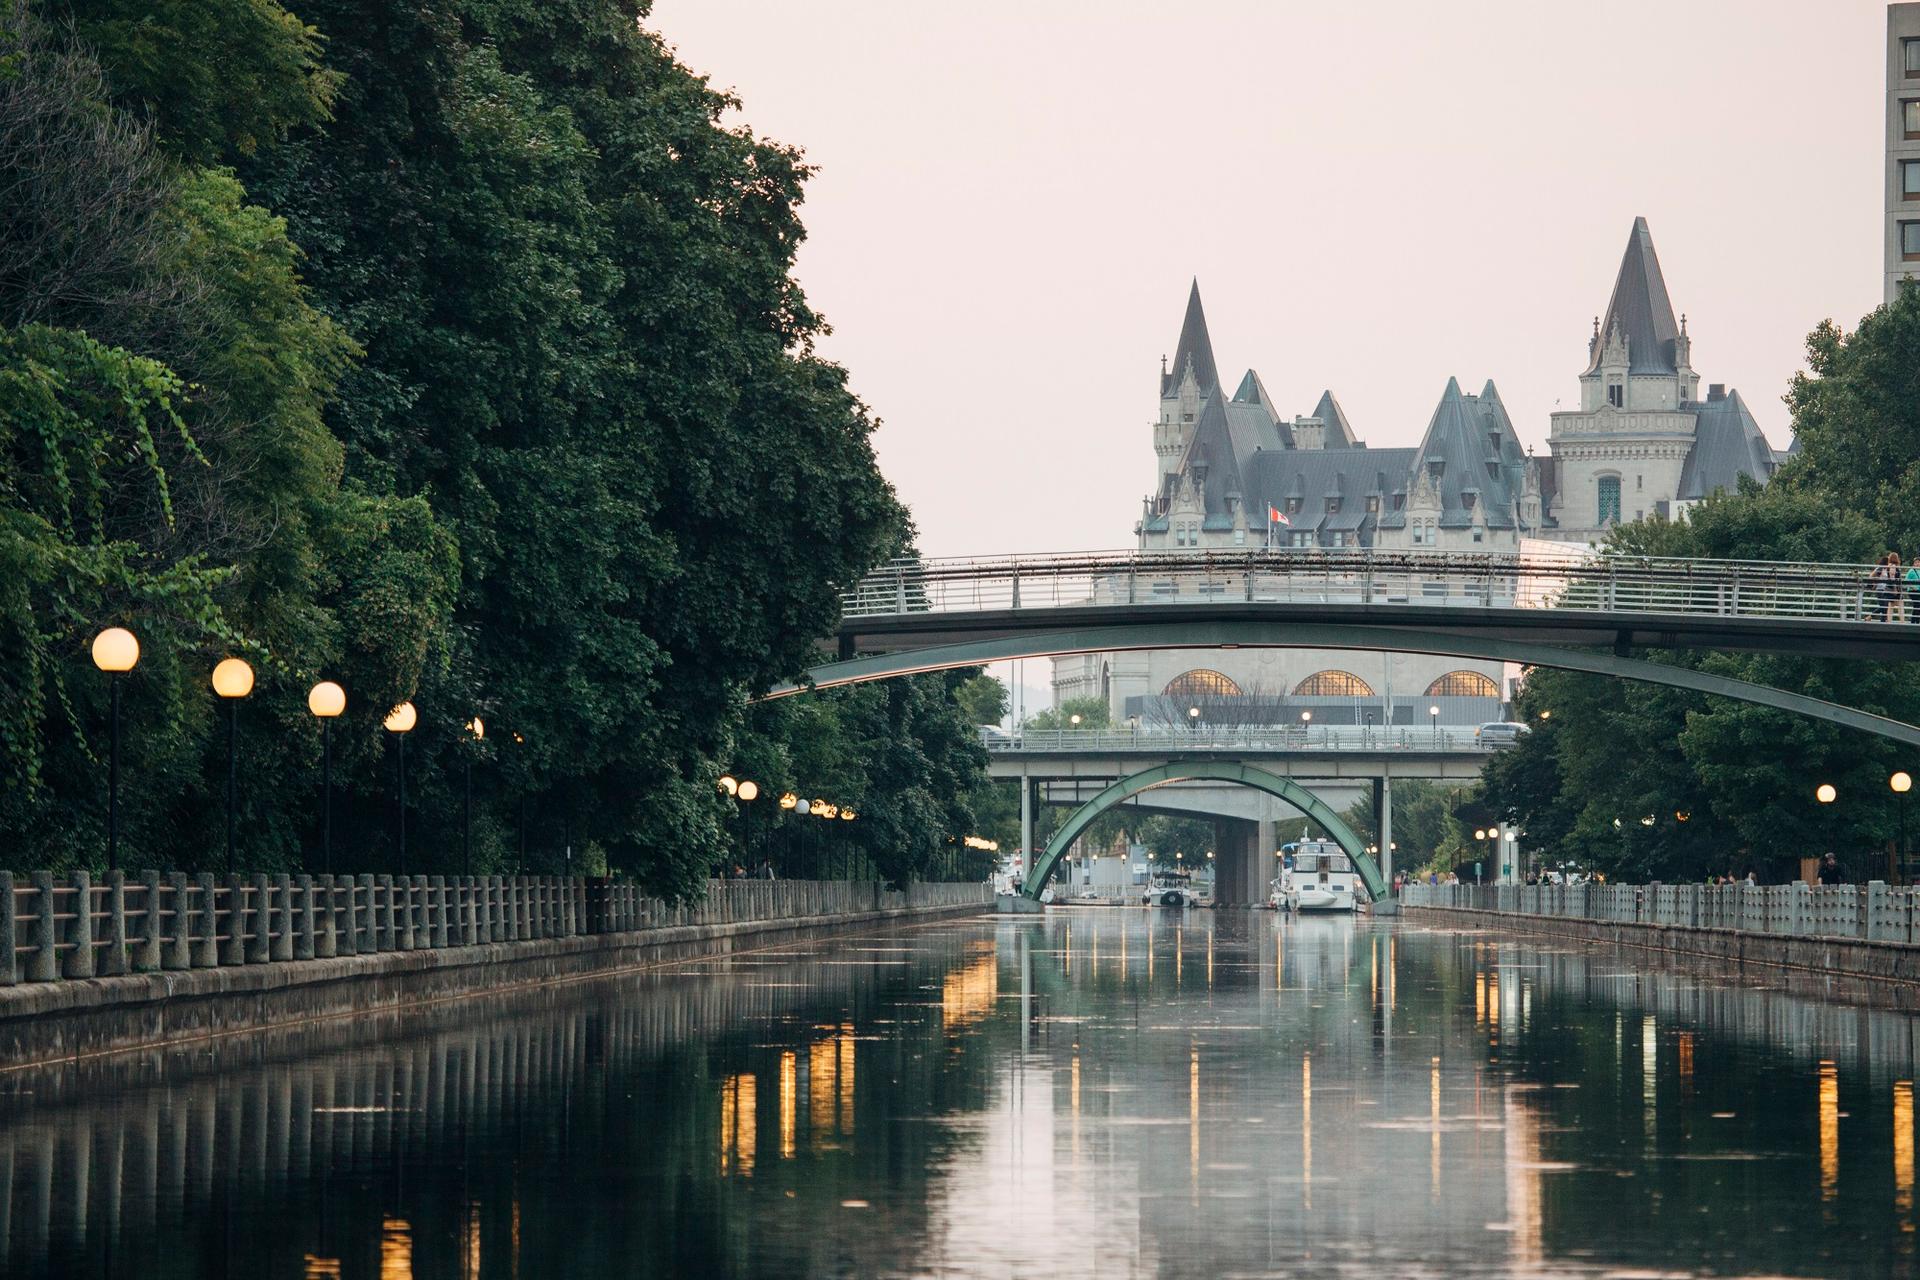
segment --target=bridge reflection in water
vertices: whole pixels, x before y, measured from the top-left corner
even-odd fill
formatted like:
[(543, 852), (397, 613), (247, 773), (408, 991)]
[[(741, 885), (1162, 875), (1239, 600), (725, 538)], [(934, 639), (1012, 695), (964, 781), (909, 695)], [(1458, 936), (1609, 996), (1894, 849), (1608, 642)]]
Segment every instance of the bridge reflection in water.
[(1359, 921), (1124, 909), (945, 923), (692, 964), (670, 970), (0, 1076), (0, 1269), (9, 1275), (484, 1276), (951, 1274), (1216, 1275), (1226, 1271), (1585, 1275), (1623, 1266), (1879, 1276), (1912, 1267), (1914, 1254), (1914, 1076), (1920, 1033), (1910, 1013), (1841, 1002), (1832, 991), (1648, 970), (1646, 957)]

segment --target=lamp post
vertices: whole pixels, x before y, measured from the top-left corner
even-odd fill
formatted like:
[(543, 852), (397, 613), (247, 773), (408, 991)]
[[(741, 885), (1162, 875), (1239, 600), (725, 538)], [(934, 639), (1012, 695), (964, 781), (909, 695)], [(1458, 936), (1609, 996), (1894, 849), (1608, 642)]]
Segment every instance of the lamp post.
[(226, 873), (231, 876), (234, 865), (234, 824), (237, 784), (237, 715), (239, 703), (250, 694), (254, 684), (254, 674), (249, 664), (239, 657), (229, 657), (216, 664), (211, 677), (212, 690), (228, 705), (226, 825)]
[(1896, 795), (1898, 816), (1898, 855), (1900, 876), (1905, 879), (1907, 868), (1907, 860), (1904, 809), (1907, 794), (1911, 789), (1913, 782), (1911, 775), (1904, 771), (1897, 771), (1890, 776), (1889, 786)]
[[(464, 756), (463, 850), (463, 875), (471, 875), (471, 856), (472, 758), (475, 750), (469, 749)], [(480, 717), (476, 716), (471, 719), (466, 727), (472, 737), (474, 748), (485, 739), (485, 725)]]
[(110, 741), (107, 866), (109, 872), (117, 869), (117, 797), (119, 764), (120, 676), (134, 668), (139, 658), (139, 643), (131, 632), (123, 628), (114, 627), (101, 631), (92, 642), (91, 655), (97, 668), (108, 675), (110, 688)]
[(404, 875), (406, 863), (406, 844), (405, 735), (413, 729), (417, 722), (417, 712), (411, 701), (404, 701), (392, 709), (383, 721), (384, 728), (395, 737), (397, 742), (398, 854), (398, 871)]
[(751, 804), (758, 797), (760, 789), (756, 781), (750, 780), (740, 780), (734, 793), (737, 801), (741, 803), (744, 827), (743, 842), (746, 848), (749, 863), (751, 863), (752, 847), (752, 828), (751, 819), (752, 809), (743, 807)]
[(1190, 706), (1187, 713), (1190, 727), (1197, 736), (1199, 719), (1201, 712), (1199, 706)]
[(1304, 742), (1310, 730), (1312, 718), (1312, 714), (1311, 710), (1303, 710), (1300, 715), (1300, 719), (1302, 727), (1302, 741)]
[(344, 712), (346, 701), (344, 690), (339, 684), (327, 680), (316, 684), (310, 691), (308, 701), (310, 712), (320, 720), (323, 730), (323, 873), (331, 875), (331, 721)]
[(1439, 731), (1438, 718), (1440, 714), (1440, 709), (1437, 704), (1430, 704), (1428, 710), (1435, 743), (1439, 742)]

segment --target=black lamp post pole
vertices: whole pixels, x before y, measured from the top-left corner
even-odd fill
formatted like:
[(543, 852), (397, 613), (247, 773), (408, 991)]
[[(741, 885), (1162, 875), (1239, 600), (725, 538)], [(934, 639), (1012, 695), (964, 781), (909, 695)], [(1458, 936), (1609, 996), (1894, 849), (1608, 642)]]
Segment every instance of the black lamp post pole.
[(117, 869), (117, 800), (119, 765), (120, 713), (121, 694), (119, 674), (110, 674), (110, 741), (107, 869), (110, 873)]
[(406, 812), (405, 733), (397, 734), (398, 744), (398, 869), (400, 874), (405, 874), (406, 864)]
[(234, 814), (236, 799), (237, 753), (236, 748), (238, 698), (229, 698), (229, 719), (227, 749), (226, 842), (226, 873), (231, 876), (234, 865)]
[(471, 875), (471, 818), (472, 796), (471, 760), (470, 756), (464, 763), (463, 849), (463, 875)]
[(331, 876), (331, 744), (330, 739), (331, 717), (322, 718), (323, 732), (323, 872)]

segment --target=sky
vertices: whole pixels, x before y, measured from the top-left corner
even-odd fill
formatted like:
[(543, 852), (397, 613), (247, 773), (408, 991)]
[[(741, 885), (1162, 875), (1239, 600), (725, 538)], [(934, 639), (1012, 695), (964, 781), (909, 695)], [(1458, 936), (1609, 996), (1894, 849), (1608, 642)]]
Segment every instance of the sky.
[(1523, 441), (1545, 455), (1549, 413), (1575, 403), (1593, 317), (1604, 308), (1635, 215), (1647, 216), (1675, 308), (1687, 314), (1700, 378), (1738, 387), (1776, 447), (1789, 442), (1783, 395), (1813, 325), (1829, 316), (1849, 327), (1880, 301), (1885, 11), (1879, 0), (1454, 0), (998, 2), (940, 5), (902, 0), (657, 0), (647, 25), (742, 105), (727, 121), (804, 150), (812, 165), (797, 276), (835, 331), (820, 343), (882, 423), (874, 439), (882, 467), (914, 513), (923, 554), (947, 556), (1126, 547), (1157, 468), (1151, 446), (1160, 357), (1172, 353), (1190, 281), (1198, 277), (1223, 380), (1255, 367), (1287, 416), (1310, 412), (1322, 388), (1334, 389), (1363, 440), (1381, 446), (1417, 444), (1450, 375), (1471, 391), (1494, 379)]

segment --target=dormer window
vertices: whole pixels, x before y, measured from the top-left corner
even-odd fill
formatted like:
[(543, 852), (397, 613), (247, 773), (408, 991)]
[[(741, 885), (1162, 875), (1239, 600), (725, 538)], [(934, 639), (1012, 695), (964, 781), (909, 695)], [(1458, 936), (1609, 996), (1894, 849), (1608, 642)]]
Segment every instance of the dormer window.
[(1340, 499), (1337, 497), (1330, 497), (1326, 499), (1326, 513), (1333, 514), (1338, 512), (1340, 508)]
[(1617, 408), (1623, 408), (1624, 391), (1623, 384), (1617, 379), (1609, 381), (1607, 388), (1607, 401), (1610, 406)]
[(1298, 514), (1301, 509), (1301, 499), (1298, 497), (1291, 497), (1287, 499), (1287, 514)]
[(1380, 507), (1380, 501), (1378, 495), (1369, 495), (1365, 501), (1365, 509), (1368, 514), (1378, 514)]

